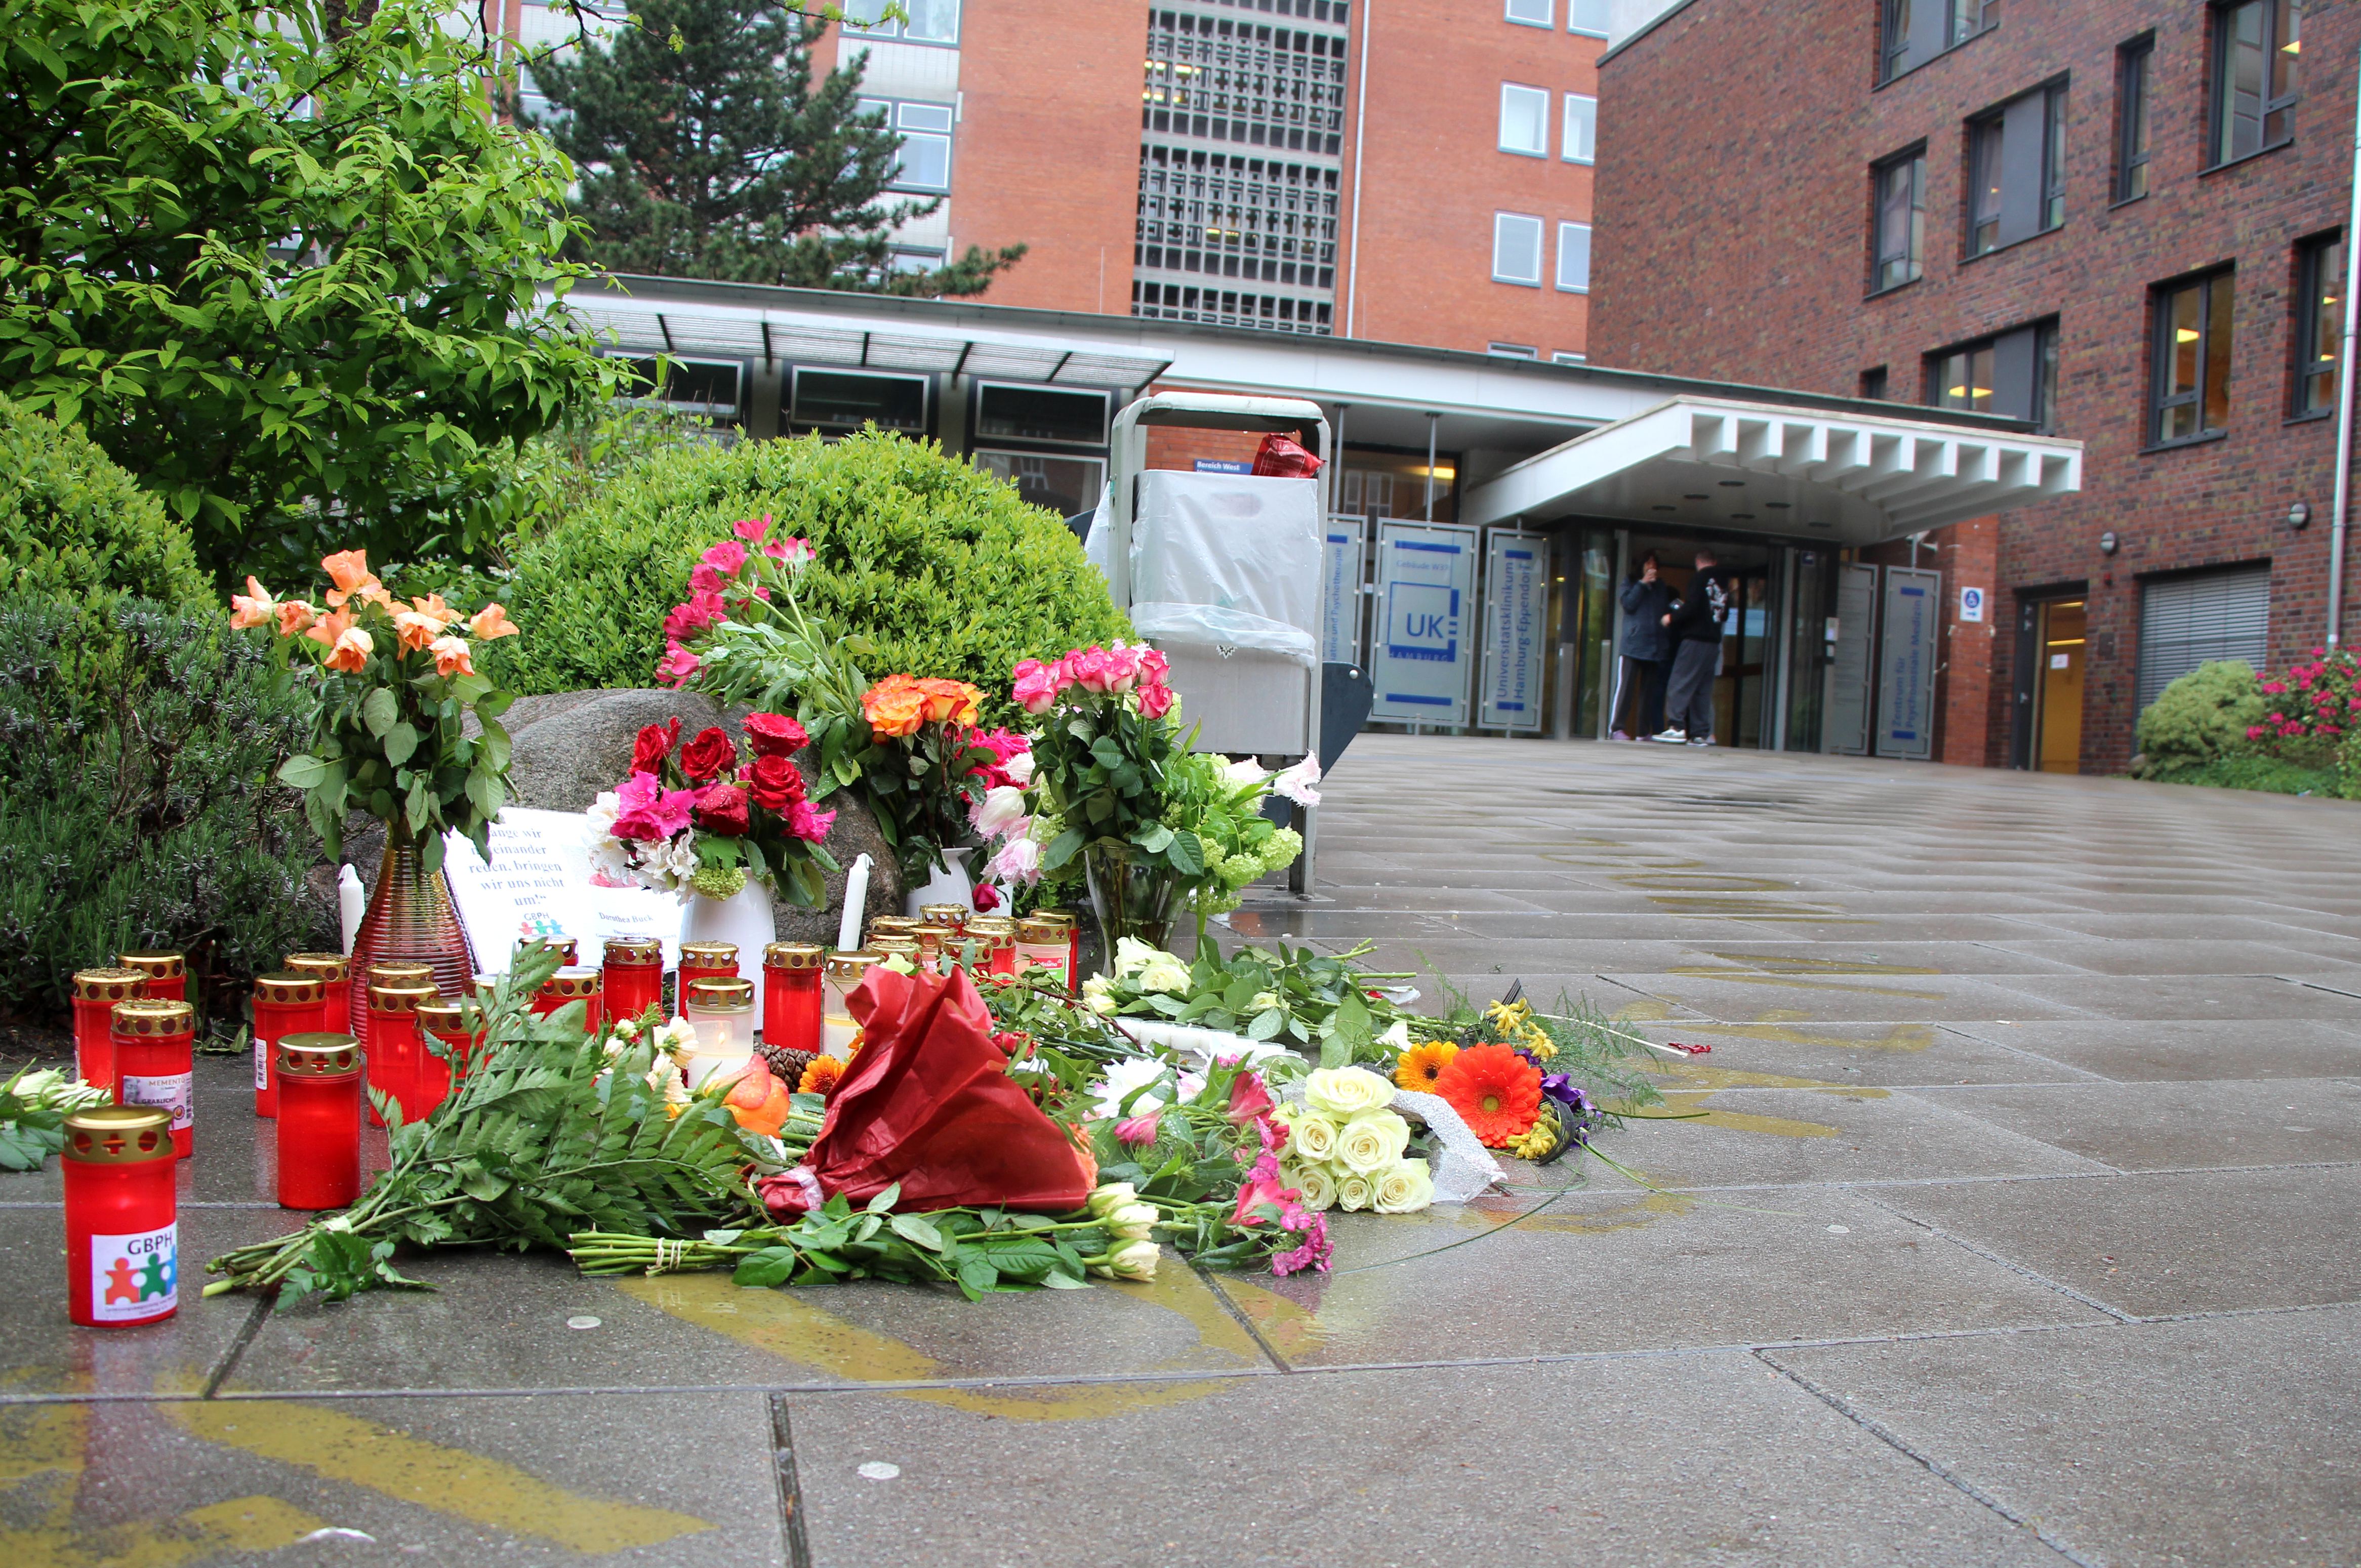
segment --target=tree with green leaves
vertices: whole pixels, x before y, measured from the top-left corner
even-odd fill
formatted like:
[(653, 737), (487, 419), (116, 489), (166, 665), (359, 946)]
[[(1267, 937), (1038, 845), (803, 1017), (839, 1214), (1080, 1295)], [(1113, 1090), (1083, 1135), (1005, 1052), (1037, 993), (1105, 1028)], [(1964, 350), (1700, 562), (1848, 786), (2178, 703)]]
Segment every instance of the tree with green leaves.
[(604, 37), (586, 36), (576, 49), (529, 61), (533, 82), (561, 113), (541, 126), (582, 170), (575, 211), (586, 230), (575, 254), (609, 271), (934, 296), (976, 294), (1026, 253), (1022, 244), (989, 253), (975, 246), (942, 269), (897, 272), (891, 263), (892, 231), (939, 209), (941, 197), (895, 200), (889, 193), (902, 141), (878, 112), (859, 106), (864, 54), (814, 84), (811, 50), (828, 17), (766, 0), (642, 0), (631, 20)]
[(624, 369), (551, 302), (582, 269), (563, 259), (571, 168), (547, 141), (487, 113), (484, 39), (445, 29), (443, 7), (419, 0), (0, 0), (0, 390), (87, 433), (191, 527), (203, 565), (225, 578), (357, 545), (386, 560), (416, 554), (423, 521), (501, 470), (488, 454), (580, 416), (615, 387)]

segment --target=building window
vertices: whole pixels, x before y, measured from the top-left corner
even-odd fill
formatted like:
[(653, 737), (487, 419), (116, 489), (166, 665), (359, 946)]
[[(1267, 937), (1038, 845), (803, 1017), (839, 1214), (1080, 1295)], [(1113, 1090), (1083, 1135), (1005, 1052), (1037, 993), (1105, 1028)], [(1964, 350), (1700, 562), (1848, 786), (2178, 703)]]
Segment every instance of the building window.
[(1610, 36), (1609, 0), (1568, 0), (1568, 30), (1576, 34), (1604, 38)]
[(1550, 357), (1552, 363), (1565, 365), (1580, 365), (1587, 364), (1587, 355), (1583, 352), (1560, 350), (1553, 352)]
[(1558, 225), (1558, 255), (1556, 287), (1562, 291), (1588, 292), (1590, 269), (1591, 225), (1580, 223), (1562, 222)]
[(973, 467), (1014, 485), (1024, 500), (1071, 518), (1096, 506), (1106, 477), (1104, 458), (1060, 455), (1028, 452), (978, 449), (969, 455)]
[(1545, 89), (1504, 82), (1500, 90), (1499, 150), (1530, 156), (1545, 157), (1547, 150), (1547, 115), (1550, 94)]
[(1538, 351), (1535, 346), (1499, 342), (1488, 343), (1488, 354), (1494, 356), (1530, 360), (1539, 359)]
[(2154, 40), (2150, 36), (2125, 46), (2119, 51), (2117, 77), (2117, 137), (2114, 199), (2119, 203), (2144, 197), (2149, 190), (2150, 124), (2150, 87), (2154, 57)]
[(1927, 403), (1940, 407), (2021, 419), (2044, 429), (2053, 428), (2058, 359), (2056, 322), (2049, 320), (1943, 350), (1928, 357)]
[(1567, 93), (1565, 96), (1562, 154), (1564, 160), (1591, 164), (1596, 159), (1597, 100), (1594, 96)]
[(740, 423), (743, 367), (741, 362), (671, 358), (631, 357), (628, 363), (642, 383), (642, 401), (660, 405), (674, 412), (708, 419), (719, 425), (733, 426)]
[(2197, 439), (2227, 428), (2233, 319), (2233, 273), (2227, 270), (2156, 291), (2152, 348), (2152, 410), (2149, 441), (2158, 445)]
[(1859, 397), (1865, 400), (1887, 400), (1889, 396), (1888, 367), (1880, 366), (1861, 371), (1859, 378)]
[(895, 189), (942, 193), (950, 191), (954, 108), (948, 104), (864, 98), (858, 101), (861, 112), (881, 114), (886, 127), (900, 134), (901, 139), (890, 184)]
[(961, 0), (900, 0), (899, 9), (908, 14), (906, 21), (886, 17), (887, 0), (845, 0), (843, 27), (845, 33), (865, 38), (897, 38), (915, 42), (956, 46), (959, 40)]
[(1875, 242), (1872, 290), (1877, 292), (1919, 279), (1923, 269), (1925, 218), (1926, 158), (1923, 147), (1876, 165), (1873, 175), (1874, 226)]
[(2298, 313), (2294, 339), (2297, 356), (2293, 411), (2298, 416), (2327, 412), (2334, 407), (2338, 397), (2339, 354), (2346, 262), (2340, 235), (2307, 242), (2300, 250)]
[(1030, 384), (985, 383), (977, 384), (972, 431), (977, 442), (1038, 442), (1099, 447), (1106, 445), (1111, 412), (1109, 394), (1102, 390), (1070, 389)]
[(2246, 0), (2215, 7), (2212, 159), (2218, 166), (2290, 140), (2300, 49), (2299, 9), (2293, 0)]
[(920, 432), (927, 428), (928, 380), (924, 377), (891, 376), (819, 368), (795, 367), (791, 374), (788, 401), (788, 420), (792, 426), (856, 428), (873, 422), (883, 429)]
[(1542, 283), (1543, 221), (1540, 217), (1509, 213), (1495, 213), (1493, 279), (1497, 281), (1537, 287)]
[(2140, 637), (2136, 685), (2136, 709), (2144, 711), (2171, 681), (2208, 662), (2238, 660), (2257, 670), (2268, 667), (2271, 569), (2268, 564), (2151, 579), (2142, 584)]
[(1506, 0), (1505, 17), (1510, 23), (1554, 28), (1554, 0)]
[(1967, 256), (1979, 256), (2060, 226), (2064, 216), (2063, 83), (2024, 94), (1969, 123), (1970, 201)]
[(1912, 71), (1949, 49), (1996, 26), (2000, 0), (1883, 0), (1881, 34), (1880, 81), (1889, 81)]

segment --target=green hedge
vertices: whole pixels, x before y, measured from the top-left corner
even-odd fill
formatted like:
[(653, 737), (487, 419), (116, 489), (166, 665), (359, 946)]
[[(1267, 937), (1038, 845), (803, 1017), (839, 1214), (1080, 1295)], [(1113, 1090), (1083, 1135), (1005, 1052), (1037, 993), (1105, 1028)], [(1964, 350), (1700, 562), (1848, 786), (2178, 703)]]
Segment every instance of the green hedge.
[(100, 617), (126, 594), (177, 606), (214, 600), (214, 587), (198, 565), (188, 531), (76, 428), (65, 428), (0, 397), (0, 595), (27, 595), (73, 603)]
[(73, 602), (20, 597), (0, 600), (0, 1014), (64, 1022), (71, 973), (126, 948), (175, 947), (190, 953), (194, 997), (207, 993), (226, 1013), (255, 972), (275, 969), (285, 953), (332, 942), (324, 904), (307, 897), (303, 882), (315, 850), (298, 800), (271, 776), (301, 736), (301, 709), (260, 645), (230, 631), (219, 609), (180, 609), (126, 598), (100, 619)]
[(522, 635), (488, 648), (489, 673), (522, 693), (653, 685), (665, 613), (685, 597), (695, 557), (743, 518), (771, 515), (774, 533), (811, 539), (818, 558), (806, 576), (805, 604), (844, 631), (867, 634), (879, 647), (872, 677), (898, 671), (965, 679), (1003, 700), (1014, 663), (1129, 634), (1128, 624), (1060, 518), (1020, 500), (1014, 488), (927, 443), (873, 431), (829, 444), (816, 438), (678, 447), (641, 460), (588, 501), (514, 548), (504, 599)]
[(2226, 758), (2251, 754), (2260, 750), (2247, 736), (2248, 729), (2263, 720), (2265, 703), (2257, 674), (2243, 661), (2211, 661), (2172, 681), (2139, 716), (2136, 735), (2143, 776), (2154, 776), (2201, 767)]

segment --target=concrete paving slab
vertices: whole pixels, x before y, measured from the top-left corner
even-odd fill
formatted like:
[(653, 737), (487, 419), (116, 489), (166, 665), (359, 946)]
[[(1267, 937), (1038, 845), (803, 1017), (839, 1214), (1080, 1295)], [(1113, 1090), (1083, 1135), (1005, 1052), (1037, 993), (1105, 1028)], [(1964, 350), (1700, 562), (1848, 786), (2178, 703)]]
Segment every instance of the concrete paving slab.
[(1818, 1024), (1776, 1011), (1749, 1024), (1636, 1022), (1629, 1027), (1650, 1040), (1708, 1045), (1710, 1052), (1685, 1062), (1659, 1059), (1653, 1069), (1664, 1087), (1739, 1086), (1782, 1087), (1835, 1086), (1899, 1088), (1924, 1085), (2075, 1081), (2093, 1074), (1955, 1031), (1957, 1026), (1917, 1024)]
[(2346, 1079), (2292, 1079), (2266, 1081), (2166, 1082), (2137, 1084), (2092, 1083), (1924, 1091), (1927, 1097), (1984, 1122), (2125, 1170), (2295, 1164), (2361, 1158), (2361, 1080)]
[(1874, 1200), (2135, 1316), (2296, 1308), (2361, 1300), (2361, 1249), (2347, 1221), (2361, 1195), (2361, 1168), (2344, 1167), (2143, 1173), (2093, 1179), (1941, 1184), (1877, 1190)]
[(2019, 962), (2019, 972), (2035, 973), (2045, 968), (2074, 969), (2113, 976), (2285, 975), (2309, 973), (2344, 977), (2348, 984), (2361, 974), (2361, 959), (2350, 961), (2274, 943), (2196, 938), (2142, 938), (2066, 940), (2005, 940), (1986, 944), (1992, 951)]
[(2133, 978), (2105, 975), (2059, 977), (2027, 975), (2010, 979), (2010, 988), (2032, 999), (2023, 1012), (1999, 1012), (1997, 1016), (2018, 1019), (2072, 1015), (2063, 1010), (2070, 1004), (2079, 1014), (2130, 1020), (2182, 1020), (2239, 1017), (2317, 1019), (2361, 1024), (2361, 985), (2351, 995), (2288, 979), (2242, 974), (2187, 976), (2163, 974)]
[[(1613, 972), (1609, 977), (1638, 992), (1728, 1022), (1748, 1021), (1774, 1007), (1806, 1013), (1816, 1022), (1909, 1022), (2090, 1016), (2092, 1011), (2070, 1000), (2083, 982), (2079, 977), (2009, 976), (2005, 981), (1946, 975), (1823, 975), (1761, 972), (1741, 976)], [(2055, 987), (2055, 994), (2037, 994), (2028, 988), (2039, 985)]]
[(297, 1400), (255, 1399), (0, 1409), (0, 1548), (19, 1563), (346, 1564), (376, 1561), (478, 1568), (488, 1561), (532, 1565), (585, 1563), (663, 1568), (747, 1568), (785, 1562), (781, 1507), (773, 1476), (768, 1403), (757, 1394), (692, 1397), (610, 1394), (591, 1398)]
[(2361, 1310), (2055, 1332), (1765, 1353), (2013, 1512), (2032, 1519), (2082, 1561), (2136, 1565), (2353, 1563), (2361, 1537), (2361, 1466), (2350, 1441), (2354, 1410), (2361, 1402)]
[(1942, 1025), (1945, 1031), (1973, 1037), (2106, 1079), (2126, 1081), (2189, 1080), (2334, 1077), (2361, 1073), (2361, 1027), (2314, 1020), (2239, 1020), (2205, 1021), (2025, 1020), (2005, 1025), (1963, 1021)]
[[(1521, 1560), (1643, 1565), (1750, 1562), (1970, 1565), (2055, 1563), (2054, 1553), (1749, 1357), (1730, 1355), (1501, 1368), (1309, 1376), (1203, 1387), (1201, 1397), (1090, 1420), (1011, 1423), (867, 1396), (796, 1400), (790, 1418), (816, 1561), (831, 1568), (895, 1568), (919, 1561), (961, 1567), (1072, 1559), (1126, 1563), (1438, 1565)], [(895, 1465), (892, 1480), (865, 1479), (861, 1465)]]

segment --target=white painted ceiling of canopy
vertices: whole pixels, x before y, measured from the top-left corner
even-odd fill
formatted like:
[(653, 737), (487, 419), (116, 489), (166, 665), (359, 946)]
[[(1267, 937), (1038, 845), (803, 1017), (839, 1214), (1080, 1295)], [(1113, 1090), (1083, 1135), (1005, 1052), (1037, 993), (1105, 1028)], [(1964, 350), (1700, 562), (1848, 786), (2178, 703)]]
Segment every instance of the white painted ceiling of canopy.
[(1460, 521), (1483, 523), (1584, 517), (1653, 525), (1827, 538), (1833, 543), (1858, 546), (2071, 493), (2081, 488), (2081, 448), (2079, 442), (1892, 418), (1832, 415), (1775, 404), (1680, 396), (1527, 458), (1473, 488), (1461, 503)]

